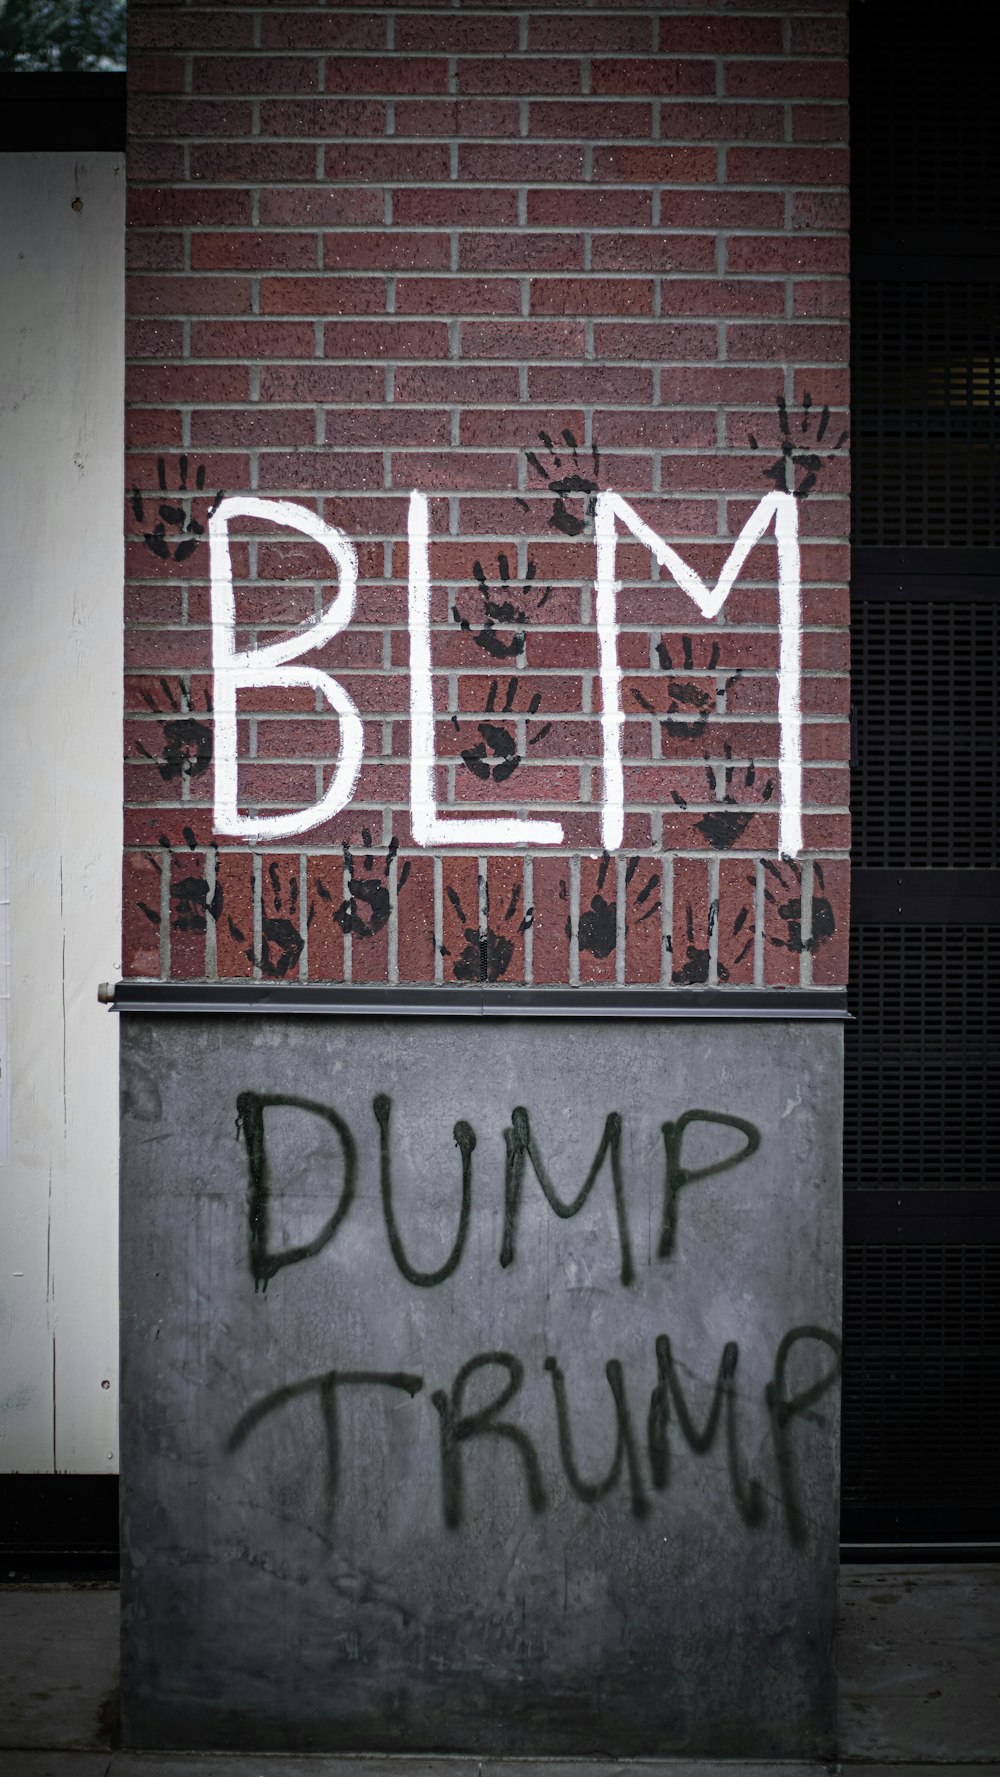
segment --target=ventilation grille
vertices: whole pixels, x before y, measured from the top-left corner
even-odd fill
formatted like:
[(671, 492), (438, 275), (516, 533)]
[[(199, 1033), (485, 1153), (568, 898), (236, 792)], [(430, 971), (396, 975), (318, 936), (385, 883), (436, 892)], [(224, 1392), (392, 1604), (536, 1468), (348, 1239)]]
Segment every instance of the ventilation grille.
[(995, 1190), (1000, 1152), (1000, 927), (863, 925), (852, 931), (849, 1006), (855, 1020), (845, 1031), (844, 1179), (847, 1190)]
[(1000, 765), (1000, 724), (997, 719), (997, 686), (1000, 681), (1000, 603), (924, 601), (855, 600), (852, 615), (852, 680), (855, 709), (857, 762), (853, 771), (853, 863), (866, 868), (1000, 868), (1000, 824), (992, 816)]
[(1000, 285), (898, 282), (860, 282), (854, 285), (852, 308), (854, 336), (853, 445), (854, 541), (864, 546), (993, 546), (1000, 541), (996, 404), (997, 368), (997, 308)]
[(1000, 1245), (864, 1245), (845, 1248), (845, 1337), (843, 1392), (843, 1497), (847, 1505), (887, 1504), (902, 1508), (930, 1505), (996, 1506), (1000, 1451)]
[(854, 228), (868, 231), (886, 227), (989, 229), (1000, 225), (1000, 139), (996, 125), (995, 31), (989, 10), (977, 20), (977, 30), (920, 28), (913, 7), (896, 0), (872, 0), (851, 8), (851, 119), (856, 158), (852, 207)]

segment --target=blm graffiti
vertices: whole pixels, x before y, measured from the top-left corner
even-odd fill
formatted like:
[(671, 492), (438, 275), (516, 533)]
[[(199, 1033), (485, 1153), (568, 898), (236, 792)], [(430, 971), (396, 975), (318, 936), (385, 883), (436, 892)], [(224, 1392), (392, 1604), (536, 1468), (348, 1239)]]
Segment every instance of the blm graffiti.
[[(616, 1497), (629, 1517), (643, 1522), (668, 1495), (682, 1464), (707, 1457), (724, 1466), (732, 1509), (746, 1531), (776, 1526), (794, 1547), (808, 1543), (810, 1526), (797, 1468), (796, 1439), (802, 1421), (824, 1424), (821, 1402), (839, 1379), (840, 1343), (834, 1332), (813, 1323), (793, 1324), (778, 1340), (765, 1386), (756, 1397), (741, 1385), (741, 1344), (728, 1338), (716, 1354), (669, 1325), (669, 1309), (658, 1306), (649, 1324), (644, 1381), (613, 1350), (593, 1358), (607, 1391), (604, 1448), (613, 1440), (605, 1472), (593, 1474), (582, 1451), (565, 1358), (557, 1343), (534, 1363), (501, 1346), (474, 1351), (449, 1374), (431, 1373), (402, 1340), (398, 1366), (336, 1366), (282, 1383), (253, 1398), (225, 1434), (225, 1451), (234, 1461), (265, 1424), (296, 1402), (312, 1403), (328, 1535), (334, 1541), (346, 1470), (355, 1459), (342, 1431), (341, 1401), (345, 1390), (427, 1399), (432, 1415), (413, 1421), (412, 1436), (432, 1437), (437, 1453), (440, 1522), (447, 1532), (460, 1533), (475, 1504), (468, 1454), (478, 1442), (501, 1443), (516, 1454), (507, 1476), (530, 1517), (543, 1515), (553, 1507), (552, 1464), (556, 1462), (567, 1492), (585, 1508)], [(486, 1154), (471, 1122), (455, 1120), (455, 1216), (453, 1230), (442, 1229), (439, 1263), (420, 1267), (412, 1258), (398, 1216), (398, 1118), (390, 1094), (377, 1091), (371, 1101), (371, 1123), (357, 1128), (333, 1106), (291, 1094), (242, 1091), (236, 1099), (236, 1132), (247, 1161), (247, 1251), (254, 1290), (262, 1294), (287, 1269), (319, 1261), (358, 1212), (365, 1152), (377, 1155), (378, 1208), (385, 1244), (401, 1288), (432, 1292), (460, 1277), (468, 1255), (474, 1199), (501, 1179), (494, 1264), (498, 1277), (517, 1273), (526, 1192), (535, 1188), (556, 1219), (569, 1222), (585, 1211), (598, 1190), (609, 1191), (617, 1245), (618, 1287), (630, 1312), (641, 1312), (639, 1244), (630, 1209), (627, 1132), (620, 1112), (608, 1111), (591, 1161), (578, 1187), (567, 1195), (546, 1158), (547, 1138), (524, 1106), (513, 1106), (502, 1132), (502, 1153)], [(662, 1122), (659, 1225), (645, 1258), (646, 1272), (669, 1271), (679, 1262), (679, 1231), (694, 1193), (711, 1179), (733, 1180), (733, 1227), (738, 1225), (741, 1171), (762, 1147), (758, 1126), (726, 1110), (691, 1107)], [(281, 1182), (269, 1149), (268, 1114), (282, 1111), (332, 1132), (340, 1187), (332, 1210), (308, 1240), (279, 1246), (272, 1227), (272, 1207)], [(706, 1403), (706, 1386), (693, 1380), (714, 1374)], [(759, 1452), (770, 1449), (766, 1474)]]

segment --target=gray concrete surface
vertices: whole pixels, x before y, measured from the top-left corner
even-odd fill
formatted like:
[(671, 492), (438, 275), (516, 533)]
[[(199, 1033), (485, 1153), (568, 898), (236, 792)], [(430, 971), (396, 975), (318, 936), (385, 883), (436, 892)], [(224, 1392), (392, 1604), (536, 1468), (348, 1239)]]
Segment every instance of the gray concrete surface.
[[(880, 1564), (845, 1568), (841, 1572), (839, 1754), (855, 1777), (953, 1777), (984, 1777), (1000, 1768), (1000, 1565), (916, 1566)], [(111, 1752), (110, 1733), (117, 1676), (117, 1591), (0, 1587), (0, 1777), (377, 1777), (569, 1777), (612, 1777), (632, 1767), (556, 1761), (479, 1763), (476, 1759), (345, 1758)], [(766, 1777), (769, 1766), (738, 1761), (640, 1765), (641, 1777), (735, 1777), (743, 1770)], [(817, 1777), (824, 1765), (771, 1767), (777, 1777)]]
[(830, 1024), (484, 1023), (124, 1017), (122, 1023), (123, 1743), (138, 1746), (333, 1751), (824, 1757), (835, 1742), (841, 1028)]

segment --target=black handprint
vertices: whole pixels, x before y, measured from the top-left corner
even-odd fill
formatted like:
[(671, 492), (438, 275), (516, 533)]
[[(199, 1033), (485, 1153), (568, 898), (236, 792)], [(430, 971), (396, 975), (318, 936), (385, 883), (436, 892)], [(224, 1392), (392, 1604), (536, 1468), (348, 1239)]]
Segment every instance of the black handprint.
[[(163, 502), (158, 506), (158, 520), (151, 531), (144, 532), (144, 542), (152, 553), (161, 559), (182, 562), (192, 555), (204, 535), (207, 522), (217, 509), (223, 497), (221, 489), (216, 495), (203, 523), (195, 518), (191, 509), (192, 495), (187, 482), (189, 458), (182, 454), (179, 459), (178, 504)], [(138, 489), (133, 487), (131, 504), (135, 518), (142, 525), (145, 521), (143, 499)], [(157, 458), (158, 487), (161, 494), (167, 494), (166, 464), (163, 458)], [(196, 471), (194, 492), (203, 493), (206, 477), (205, 465), (199, 465)], [(167, 526), (173, 527), (178, 535), (168, 537)]]
[[(597, 444), (591, 446), (592, 467), (589, 474), (584, 474), (577, 441), (569, 429), (562, 431), (562, 439), (571, 457), (572, 469), (566, 474), (565, 453), (561, 455), (551, 436), (545, 430), (539, 433), (555, 474), (551, 474), (533, 450), (525, 452), (528, 464), (547, 485), (547, 491), (555, 497), (548, 525), (570, 537), (579, 535), (585, 528), (587, 520), (594, 516), (600, 463)], [(582, 502), (582, 517), (567, 509), (565, 502), (567, 498), (579, 498)]]
[[(277, 862), (272, 860), (266, 869), (271, 886), (274, 914), (261, 916), (261, 955), (256, 959), (252, 948), (246, 952), (247, 956), (259, 966), (263, 974), (275, 978), (284, 978), (297, 964), (305, 944), (294, 920), (299, 898), (298, 873), (290, 872), (284, 887)], [(289, 918), (281, 917), (286, 892), (288, 899)]]
[[(644, 907), (644, 911), (636, 917), (635, 924), (641, 924), (654, 915), (661, 907), (661, 901), (658, 899), (646, 909), (644, 904), (660, 883), (659, 873), (654, 870), (634, 898), (634, 908)], [(626, 867), (625, 881), (627, 893), (639, 864), (638, 855), (631, 857)], [(629, 917), (628, 907), (626, 907), (626, 925)]]
[(611, 859), (606, 851), (602, 856), (597, 881), (597, 889), (591, 900), (589, 909), (581, 913), (579, 921), (579, 949), (602, 959), (607, 957), (615, 950), (617, 939), (616, 901), (607, 901), (602, 893)]
[[(798, 498), (806, 498), (816, 484), (817, 476), (830, 458), (807, 449), (796, 451), (785, 399), (781, 394), (775, 398), (782, 440), (780, 458), (760, 473), (773, 481), (778, 491), (790, 491)], [(803, 395), (803, 410), (799, 428), (804, 444), (810, 441), (805, 437), (811, 429), (813, 405), (811, 396), (807, 393)], [(829, 406), (823, 405), (815, 439), (816, 444), (823, 443), (831, 417)], [(845, 429), (829, 449), (830, 454), (839, 451), (850, 436)], [(805, 469), (805, 474), (798, 486), (794, 485), (795, 469)], [(759, 450), (758, 439), (749, 433), (750, 449)]]
[[(716, 850), (729, 850), (749, 827), (756, 811), (754, 805), (738, 807), (729, 792), (735, 775), (735, 767), (728, 763), (732, 757), (732, 747), (727, 743), (723, 749), (727, 762), (724, 775), (723, 807), (704, 813), (695, 825)], [(718, 779), (710, 762), (706, 762), (706, 775), (711, 794), (716, 797), (718, 789)], [(744, 786), (751, 790), (756, 782), (756, 767), (751, 759), (744, 773)], [(763, 801), (770, 801), (774, 791), (774, 780), (768, 779), (761, 792)], [(688, 808), (688, 802), (678, 791), (671, 791), (673, 802), (683, 809)]]
[[(492, 722), (482, 722), (477, 725), (481, 740), (471, 747), (462, 750), (461, 757), (467, 769), (479, 779), (502, 783), (512, 776), (524, 760), (517, 750), (517, 739), (506, 726)], [(508, 680), (502, 714), (514, 714), (513, 707), (520, 681), (514, 676)], [(485, 706), (485, 713), (495, 713), (499, 681), (492, 679)], [(543, 723), (538, 732), (527, 737), (529, 746), (537, 744), (551, 732), (552, 723)], [(541, 704), (541, 693), (534, 693), (528, 707), (528, 716), (534, 716)], [(453, 725), (458, 728), (458, 717), (453, 715)]]
[[(200, 777), (211, 765), (213, 754), (213, 738), (211, 728), (189, 713), (163, 723), (163, 746), (160, 755), (153, 755), (138, 741), (137, 750), (156, 765), (163, 780)], [(179, 680), (180, 701), (176, 698), (168, 680), (161, 676), (159, 684), (171, 709), (176, 712), (190, 712), (192, 708), (190, 686), (186, 679)], [(163, 713), (162, 708), (151, 694), (143, 688), (141, 695), (147, 706), (157, 714)], [(206, 689), (204, 693), (206, 712), (212, 714), (211, 693)]]
[[(802, 937), (802, 901), (801, 896), (802, 868), (791, 859), (783, 857), (782, 863), (791, 874), (791, 882), (779, 867), (769, 859), (763, 859), (763, 865), (785, 898), (781, 900), (765, 885), (765, 898), (774, 907), (786, 927), (786, 938), (769, 935), (769, 941), (775, 948), (784, 948), (795, 953), (815, 953), (835, 932), (835, 920), (832, 905), (823, 892), (812, 900), (812, 931), (808, 940)], [(821, 892), (825, 889), (822, 867), (817, 862), (814, 866), (814, 878)]]
[[(667, 686), (669, 701), (667, 714), (660, 724), (662, 733), (672, 738), (696, 739), (703, 733), (715, 709), (719, 688), (717, 683), (714, 694), (695, 681), (671, 676)], [(681, 635), (681, 669), (685, 672), (716, 673), (719, 666), (721, 648), (714, 637), (707, 648), (708, 661), (695, 663), (695, 639), (688, 635)], [(661, 671), (672, 673), (678, 670), (665, 638), (661, 637), (655, 649)], [(647, 713), (656, 714), (655, 707), (634, 687), (632, 693), (635, 700)], [(722, 689), (726, 689), (741, 676), (741, 668), (726, 676)], [(707, 638), (698, 638), (700, 654), (706, 651)]]
[[(453, 976), (456, 980), (470, 982), (491, 982), (501, 979), (509, 968), (514, 952), (514, 938), (529, 930), (533, 923), (533, 908), (526, 908), (512, 937), (491, 925), (489, 889), (481, 877), (478, 884), (485, 895), (486, 929), (484, 935), (470, 925), (456, 890), (449, 885), (446, 892), (463, 928), (464, 946), (453, 966)], [(514, 883), (506, 910), (497, 924), (508, 928), (517, 917), (522, 892), (520, 883)], [(451, 957), (448, 947), (441, 945), (441, 955)]]
[[(211, 850), (215, 863), (213, 892), (209, 895), (207, 875), (183, 877), (170, 885), (171, 928), (179, 932), (204, 933), (207, 928), (207, 918), (218, 921), (223, 909), (223, 889), (218, 877), (218, 846), (213, 846)], [(181, 831), (189, 851), (194, 851), (199, 843), (191, 826), (185, 826)], [(171, 840), (161, 833), (157, 840), (169, 858), (174, 855)], [(142, 912), (157, 926), (161, 924), (159, 915), (140, 902)], [(160, 873), (162, 868), (154, 856), (147, 852), (145, 857)]]
[[(688, 903), (685, 914), (686, 954), (684, 962), (672, 971), (672, 983), (676, 986), (696, 986), (705, 984), (708, 979), (710, 964), (710, 950), (708, 946), (700, 947), (695, 944), (694, 919), (693, 905)], [(710, 941), (716, 914), (716, 903), (711, 901), (708, 912), (708, 936)], [(672, 940), (668, 940), (668, 947), (673, 951)]]
[[(472, 566), (484, 606), (483, 626), (474, 632), (474, 641), (496, 659), (512, 659), (523, 652), (526, 637), (523, 630), (515, 632), (508, 641), (504, 641), (495, 628), (498, 623), (506, 627), (524, 624), (530, 620), (526, 610), (510, 600), (507, 595), (510, 589), (510, 565), (507, 555), (499, 553), (497, 559), (500, 582), (500, 597), (494, 598), (481, 563), (477, 559)], [(535, 562), (528, 560), (521, 596), (526, 604), (536, 571)], [(473, 624), (464, 617), (456, 603), (453, 607), (453, 617), (464, 631), (473, 633)], [(546, 586), (536, 603), (535, 614), (542, 609), (551, 593), (551, 586)]]
[[(343, 849), (348, 882), (348, 896), (333, 912), (333, 918), (345, 933), (362, 940), (372, 937), (387, 927), (392, 911), (390, 880), (392, 864), (398, 849), (398, 839), (393, 838), (389, 845), (382, 874), (375, 874), (375, 861), (371, 851), (372, 835), (368, 829), (362, 829), (362, 841), (367, 851), (361, 863), (366, 875), (358, 875), (348, 842), (344, 843)], [(397, 897), (410, 875), (410, 862), (405, 860), (399, 873), (396, 888)], [(332, 901), (332, 896), (321, 880), (317, 879), (317, 892), (324, 901)]]

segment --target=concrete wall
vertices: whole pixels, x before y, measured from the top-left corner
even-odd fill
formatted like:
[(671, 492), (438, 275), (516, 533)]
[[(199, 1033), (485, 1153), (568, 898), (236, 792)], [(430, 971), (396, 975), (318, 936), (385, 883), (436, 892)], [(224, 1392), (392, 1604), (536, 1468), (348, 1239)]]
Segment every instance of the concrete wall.
[(838, 1439), (840, 1026), (811, 1024), (141, 1017), (123, 1027), (123, 1704), (126, 1742), (224, 1747), (651, 1754), (829, 1755), (833, 1751)]
[(122, 577), (120, 478), (123, 325), (124, 167), (120, 154), (5, 154), (0, 159), (0, 248), (4, 302), (0, 306), (0, 405), (3, 457), (0, 485), (0, 652), (4, 666), (0, 705), (0, 835), (6, 843), (9, 877), (9, 970), (0, 986), (0, 1080), (9, 1127), (0, 1134), (0, 1470), (113, 1472), (117, 1466), (117, 1160), (116, 1117), (117, 1029), (96, 1001), (97, 984), (119, 972), (121, 959), (118, 864), (122, 835), (116, 764), (121, 737)]

